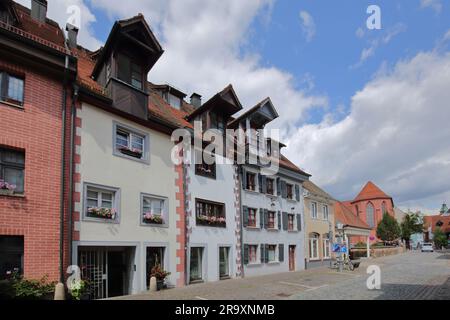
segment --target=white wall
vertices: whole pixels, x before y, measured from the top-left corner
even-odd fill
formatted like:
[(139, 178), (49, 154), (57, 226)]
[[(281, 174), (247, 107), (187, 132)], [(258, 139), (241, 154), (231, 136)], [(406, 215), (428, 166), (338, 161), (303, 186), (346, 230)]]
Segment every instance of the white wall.
[[(188, 194), (190, 194), (190, 199), (187, 210), (190, 214), (189, 221), (189, 247), (204, 247), (203, 262), (203, 281), (219, 281), (219, 247), (224, 246), (230, 247), (230, 276), (234, 277), (236, 273), (236, 248), (237, 238), (235, 233), (236, 229), (236, 222), (235, 195), (234, 190), (235, 186), (233, 165), (219, 164), (216, 165), (216, 179), (211, 179), (195, 174), (195, 165), (191, 164), (187, 170), (188, 178), (190, 182), (188, 185)], [(196, 226), (195, 198), (217, 202), (225, 204), (226, 220), (226, 228), (202, 226)], [(190, 249), (188, 252), (187, 262), (189, 271), (190, 255)], [(216, 156), (219, 162), (220, 157)], [(190, 277), (188, 272), (187, 277)]]
[[(176, 174), (170, 156), (173, 145), (169, 136), (150, 129), (84, 103), (82, 109), (77, 111), (78, 115), (82, 120), (81, 139), (81, 168), (81, 184), (77, 186), (82, 195), (81, 203), (76, 205), (76, 210), (83, 210), (83, 183), (91, 183), (118, 188), (120, 189), (119, 224), (87, 221), (81, 213), (80, 222), (75, 224), (75, 229), (80, 231), (80, 242), (75, 245), (126, 245), (137, 246), (135, 260), (136, 270), (133, 288), (133, 293), (146, 289), (145, 276), (146, 245), (166, 247), (165, 258), (165, 266), (172, 274), (168, 279), (169, 284), (176, 284), (176, 251), (177, 247), (176, 238), (176, 208), (178, 202), (175, 198), (176, 189), (175, 184)], [(113, 121), (149, 134), (149, 144), (150, 148), (149, 163), (144, 163), (113, 155)], [(141, 193), (166, 197), (168, 202), (168, 227), (153, 227), (141, 225)]]
[[(260, 248), (259, 246), (257, 255), (259, 263), (252, 264), (250, 263), (244, 266), (244, 271), (245, 277), (274, 273), (289, 272), (289, 253), (288, 251), (289, 245), (296, 245), (295, 258), (295, 270), (304, 270), (304, 227), (303, 200), (303, 190), (300, 181), (295, 181), (284, 176), (280, 176), (282, 180), (294, 185), (296, 184), (300, 186), (300, 201), (284, 199), (280, 196), (277, 196), (276, 176), (271, 176), (275, 181), (274, 192), (275, 196), (270, 196), (259, 193), (258, 179), (256, 179), (256, 191), (242, 190), (242, 206), (258, 209), (256, 222), (257, 228), (244, 227), (243, 234), (243, 243), (255, 245), (268, 244), (277, 245), (277, 250), (276, 257), (278, 260), (278, 244), (284, 244), (284, 262), (260, 263)], [(260, 218), (259, 209), (262, 208), (277, 212), (279, 211), (302, 215), (302, 222), (301, 231), (295, 231), (275, 230), (260, 229)], [(246, 167), (245, 170), (256, 174), (260, 171), (254, 167)], [(294, 223), (294, 228), (296, 229), (297, 218), (295, 216)], [(278, 219), (275, 217), (275, 227), (277, 228)]]

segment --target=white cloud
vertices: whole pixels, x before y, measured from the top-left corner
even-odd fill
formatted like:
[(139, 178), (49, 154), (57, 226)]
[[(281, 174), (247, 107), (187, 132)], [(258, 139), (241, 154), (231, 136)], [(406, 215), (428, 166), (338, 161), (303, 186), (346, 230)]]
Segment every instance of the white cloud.
[(301, 24), (303, 32), (307, 41), (308, 42), (312, 41), (316, 33), (316, 26), (313, 18), (310, 13), (307, 13), (309, 12), (302, 10), (304, 11), (300, 11), (299, 15), (301, 20)]
[[(48, 6), (48, 17), (54, 20), (65, 30), (65, 27), (70, 15), (67, 11), (68, 8), (73, 5), (77, 6), (80, 10), (81, 16), (81, 22), (78, 38), (78, 42), (82, 44), (89, 49), (93, 50), (98, 48), (101, 44), (101, 42), (95, 38), (93, 30), (92, 25), (96, 20), (95, 16), (92, 13), (82, 0), (58, 0), (54, 1), (49, 1)], [(29, 8), (31, 3), (31, 0), (17, 0), (15, 1)]]
[[(359, 61), (354, 65), (350, 68), (355, 68), (359, 67), (364, 64), (366, 60), (373, 56), (378, 48), (383, 45), (386, 45), (390, 43), (394, 37), (403, 32), (406, 31), (406, 26), (400, 23), (389, 29), (381, 36), (369, 41), (369, 46), (363, 49), (361, 53)], [(357, 33), (358, 36), (358, 30)]]
[(363, 28), (361, 27), (359, 27), (356, 31), (355, 33), (358, 38), (363, 38), (365, 34), (365, 32)]
[(341, 121), (330, 123), (329, 118), (320, 124), (303, 126), (287, 140), (287, 153), (295, 162), (300, 164), (313, 174), (313, 179), (325, 187), (337, 197), (344, 200), (353, 198), (367, 180), (372, 180), (388, 193), (392, 195), (400, 206), (437, 208), (444, 198), (450, 203), (450, 133), (450, 109), (447, 104), (450, 99), (450, 53), (440, 53), (433, 51), (419, 54), (412, 59), (398, 62), (391, 70), (377, 73), (375, 77), (353, 96), (349, 115)]
[(421, 6), (423, 8), (429, 8), (433, 9), (436, 13), (440, 13), (442, 10), (443, 5), (442, 4), (441, 0), (420, 0)]

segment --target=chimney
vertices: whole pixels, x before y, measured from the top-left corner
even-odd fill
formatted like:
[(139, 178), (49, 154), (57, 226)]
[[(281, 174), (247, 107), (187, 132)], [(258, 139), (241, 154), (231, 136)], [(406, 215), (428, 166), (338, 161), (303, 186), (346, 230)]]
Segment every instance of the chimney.
[(31, 17), (36, 20), (42, 23), (46, 22), (47, 10), (47, 0), (31, 0)]
[(194, 106), (195, 108), (199, 108), (202, 104), (202, 96), (194, 92), (191, 96), (190, 99), (190, 104)]
[(77, 46), (77, 37), (79, 29), (75, 26), (69, 23), (66, 24), (66, 29), (68, 36), (68, 46), (72, 49), (76, 48)]

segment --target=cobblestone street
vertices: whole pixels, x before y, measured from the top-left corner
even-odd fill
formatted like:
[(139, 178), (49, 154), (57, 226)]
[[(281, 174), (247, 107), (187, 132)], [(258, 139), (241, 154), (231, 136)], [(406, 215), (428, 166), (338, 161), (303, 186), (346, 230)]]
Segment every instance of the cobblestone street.
[[(160, 292), (142, 294), (117, 298), (116, 299), (154, 300), (163, 299), (187, 300), (242, 299), (260, 299), (264, 300), (285, 299), (441, 299), (450, 300), (450, 251), (445, 253), (439, 252), (431, 253), (411, 252), (404, 254), (363, 261), (358, 269), (353, 272), (345, 271), (341, 273), (327, 268), (320, 268), (303, 271), (240, 279), (225, 280), (220, 282), (192, 285), (182, 288), (165, 290)], [(381, 290), (367, 290), (366, 281), (369, 275), (366, 274), (367, 266), (372, 264), (380, 266), (381, 272)]]

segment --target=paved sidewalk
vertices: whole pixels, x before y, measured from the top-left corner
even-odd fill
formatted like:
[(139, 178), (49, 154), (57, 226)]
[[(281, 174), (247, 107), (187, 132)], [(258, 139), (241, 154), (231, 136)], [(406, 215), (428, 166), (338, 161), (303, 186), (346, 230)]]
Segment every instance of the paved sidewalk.
[[(266, 300), (289, 299), (427, 299), (450, 299), (450, 252), (444, 253), (430, 253), (410, 252), (404, 254), (367, 260), (363, 260), (360, 267), (353, 272), (347, 271), (340, 273), (325, 267), (302, 271), (239, 279), (233, 279), (210, 283), (191, 285), (181, 288), (171, 289), (152, 293), (148, 292), (136, 295), (115, 298), (113, 299), (152, 300), (170, 299), (175, 300), (252, 300), (257, 299)], [(367, 275), (365, 270), (369, 264), (376, 264), (381, 268), (382, 282), (381, 290), (368, 290), (366, 286)]]

